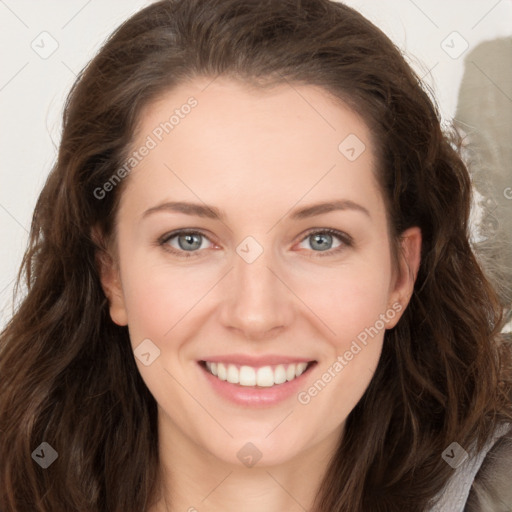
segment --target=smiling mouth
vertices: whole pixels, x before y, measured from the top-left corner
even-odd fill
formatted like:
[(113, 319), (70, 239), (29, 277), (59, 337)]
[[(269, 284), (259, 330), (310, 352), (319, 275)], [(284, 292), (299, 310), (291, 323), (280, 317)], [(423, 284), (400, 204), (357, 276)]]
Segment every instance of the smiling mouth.
[(255, 367), (244, 365), (241, 366), (233, 364), (217, 362), (199, 361), (203, 369), (220, 380), (244, 387), (258, 387), (267, 388), (277, 386), (296, 379), (308, 371), (317, 363), (315, 361), (296, 363), (270, 365), (259, 367)]

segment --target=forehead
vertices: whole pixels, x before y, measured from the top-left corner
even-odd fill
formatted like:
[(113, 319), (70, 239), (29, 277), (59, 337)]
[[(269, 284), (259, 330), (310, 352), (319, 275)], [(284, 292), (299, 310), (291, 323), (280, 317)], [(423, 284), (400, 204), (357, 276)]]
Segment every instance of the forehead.
[(319, 86), (286, 82), (263, 88), (224, 77), (212, 79), (200, 77), (172, 88), (142, 110), (139, 121), (139, 135), (153, 134), (159, 143), (171, 133), (175, 137), (188, 135), (192, 132), (206, 144), (211, 139), (218, 141), (220, 131), (234, 140), (245, 138), (245, 151), (250, 147), (250, 140), (254, 141), (253, 147), (261, 152), (261, 142), (275, 140), (278, 134), (280, 141), (298, 142), (304, 139), (308, 140), (309, 145), (323, 142), (324, 146), (337, 151), (339, 142), (346, 136), (352, 134), (369, 144), (369, 131), (363, 119), (355, 113), (343, 102)]
[[(308, 200), (326, 199), (325, 194), (349, 192), (356, 195), (378, 194), (374, 173), (375, 161), (369, 130), (363, 119), (319, 86), (284, 83), (268, 88), (251, 87), (244, 83), (220, 77), (216, 79), (198, 78), (169, 90), (141, 112), (133, 149), (151, 146), (129, 176), (129, 189), (148, 192), (147, 196), (161, 194), (167, 186), (169, 193), (178, 190), (192, 199), (211, 197), (214, 204), (218, 200), (235, 204), (235, 197), (256, 198), (296, 203), (307, 195)], [(262, 205), (251, 203), (256, 209)]]

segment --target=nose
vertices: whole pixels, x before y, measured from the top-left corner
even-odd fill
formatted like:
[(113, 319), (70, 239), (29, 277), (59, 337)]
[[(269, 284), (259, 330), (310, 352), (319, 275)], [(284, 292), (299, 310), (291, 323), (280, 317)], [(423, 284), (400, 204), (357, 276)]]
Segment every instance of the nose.
[(221, 307), (221, 321), (226, 328), (238, 331), (248, 339), (259, 340), (274, 336), (291, 324), (294, 308), (294, 296), (286, 282), (285, 272), (273, 256), (271, 250), (265, 250), (253, 261), (235, 254), (233, 260), (233, 268), (225, 280), (223, 293), (225, 297)]

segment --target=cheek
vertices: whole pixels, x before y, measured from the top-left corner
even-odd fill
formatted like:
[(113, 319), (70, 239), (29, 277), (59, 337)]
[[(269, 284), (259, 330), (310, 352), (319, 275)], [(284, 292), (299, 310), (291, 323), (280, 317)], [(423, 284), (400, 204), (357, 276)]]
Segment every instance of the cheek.
[[(387, 306), (386, 282), (376, 279), (371, 279), (371, 275), (367, 274), (365, 276), (353, 277), (344, 281), (344, 286), (336, 287), (331, 291), (329, 299), (330, 315), (340, 350), (345, 349), (347, 342), (358, 337), (368, 329), (377, 323), (381, 314), (385, 313)], [(382, 325), (378, 323), (377, 328)]]
[(391, 307), (388, 303), (389, 297), (390, 274), (385, 260), (378, 262), (364, 262), (359, 265), (341, 266), (339, 269), (319, 272), (313, 277), (304, 275), (298, 282), (294, 289), (312, 311), (322, 322), (326, 327), (325, 334), (339, 350), (345, 350), (346, 345), (360, 334), (377, 323), (378, 331), (383, 329), (379, 318)]
[(375, 372), (380, 358), (386, 324), (394, 318), (397, 312), (387, 305), (388, 281), (383, 277), (384, 272), (368, 271), (364, 273), (339, 273), (337, 278), (330, 280), (327, 294), (316, 288), (309, 295), (308, 304), (327, 326), (320, 363), (317, 370), (316, 379), (298, 393), (297, 399), (302, 408), (312, 416), (324, 418), (320, 433), (329, 431), (335, 428), (345, 420), (364, 394)]
[(139, 271), (127, 269), (127, 284), (124, 289), (126, 305), (129, 319), (130, 331), (141, 336), (158, 339), (162, 339), (197, 303), (205, 294), (211, 286), (207, 284), (212, 280), (205, 276), (202, 281), (197, 279), (198, 276), (186, 270), (177, 270), (161, 266), (142, 270), (139, 265)]

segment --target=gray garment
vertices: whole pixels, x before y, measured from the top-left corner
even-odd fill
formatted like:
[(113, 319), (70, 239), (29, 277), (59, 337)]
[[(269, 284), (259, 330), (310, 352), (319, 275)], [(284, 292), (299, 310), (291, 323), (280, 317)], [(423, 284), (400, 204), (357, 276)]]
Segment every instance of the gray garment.
[(508, 423), (499, 426), (480, 452), (476, 453), (474, 449), (469, 451), (469, 455), (462, 464), (456, 468), (452, 477), (439, 495), (440, 498), (436, 505), (431, 508), (428, 512), (463, 512), (474, 480), (487, 454), (498, 440), (500, 438), (509, 431), (512, 425)]

